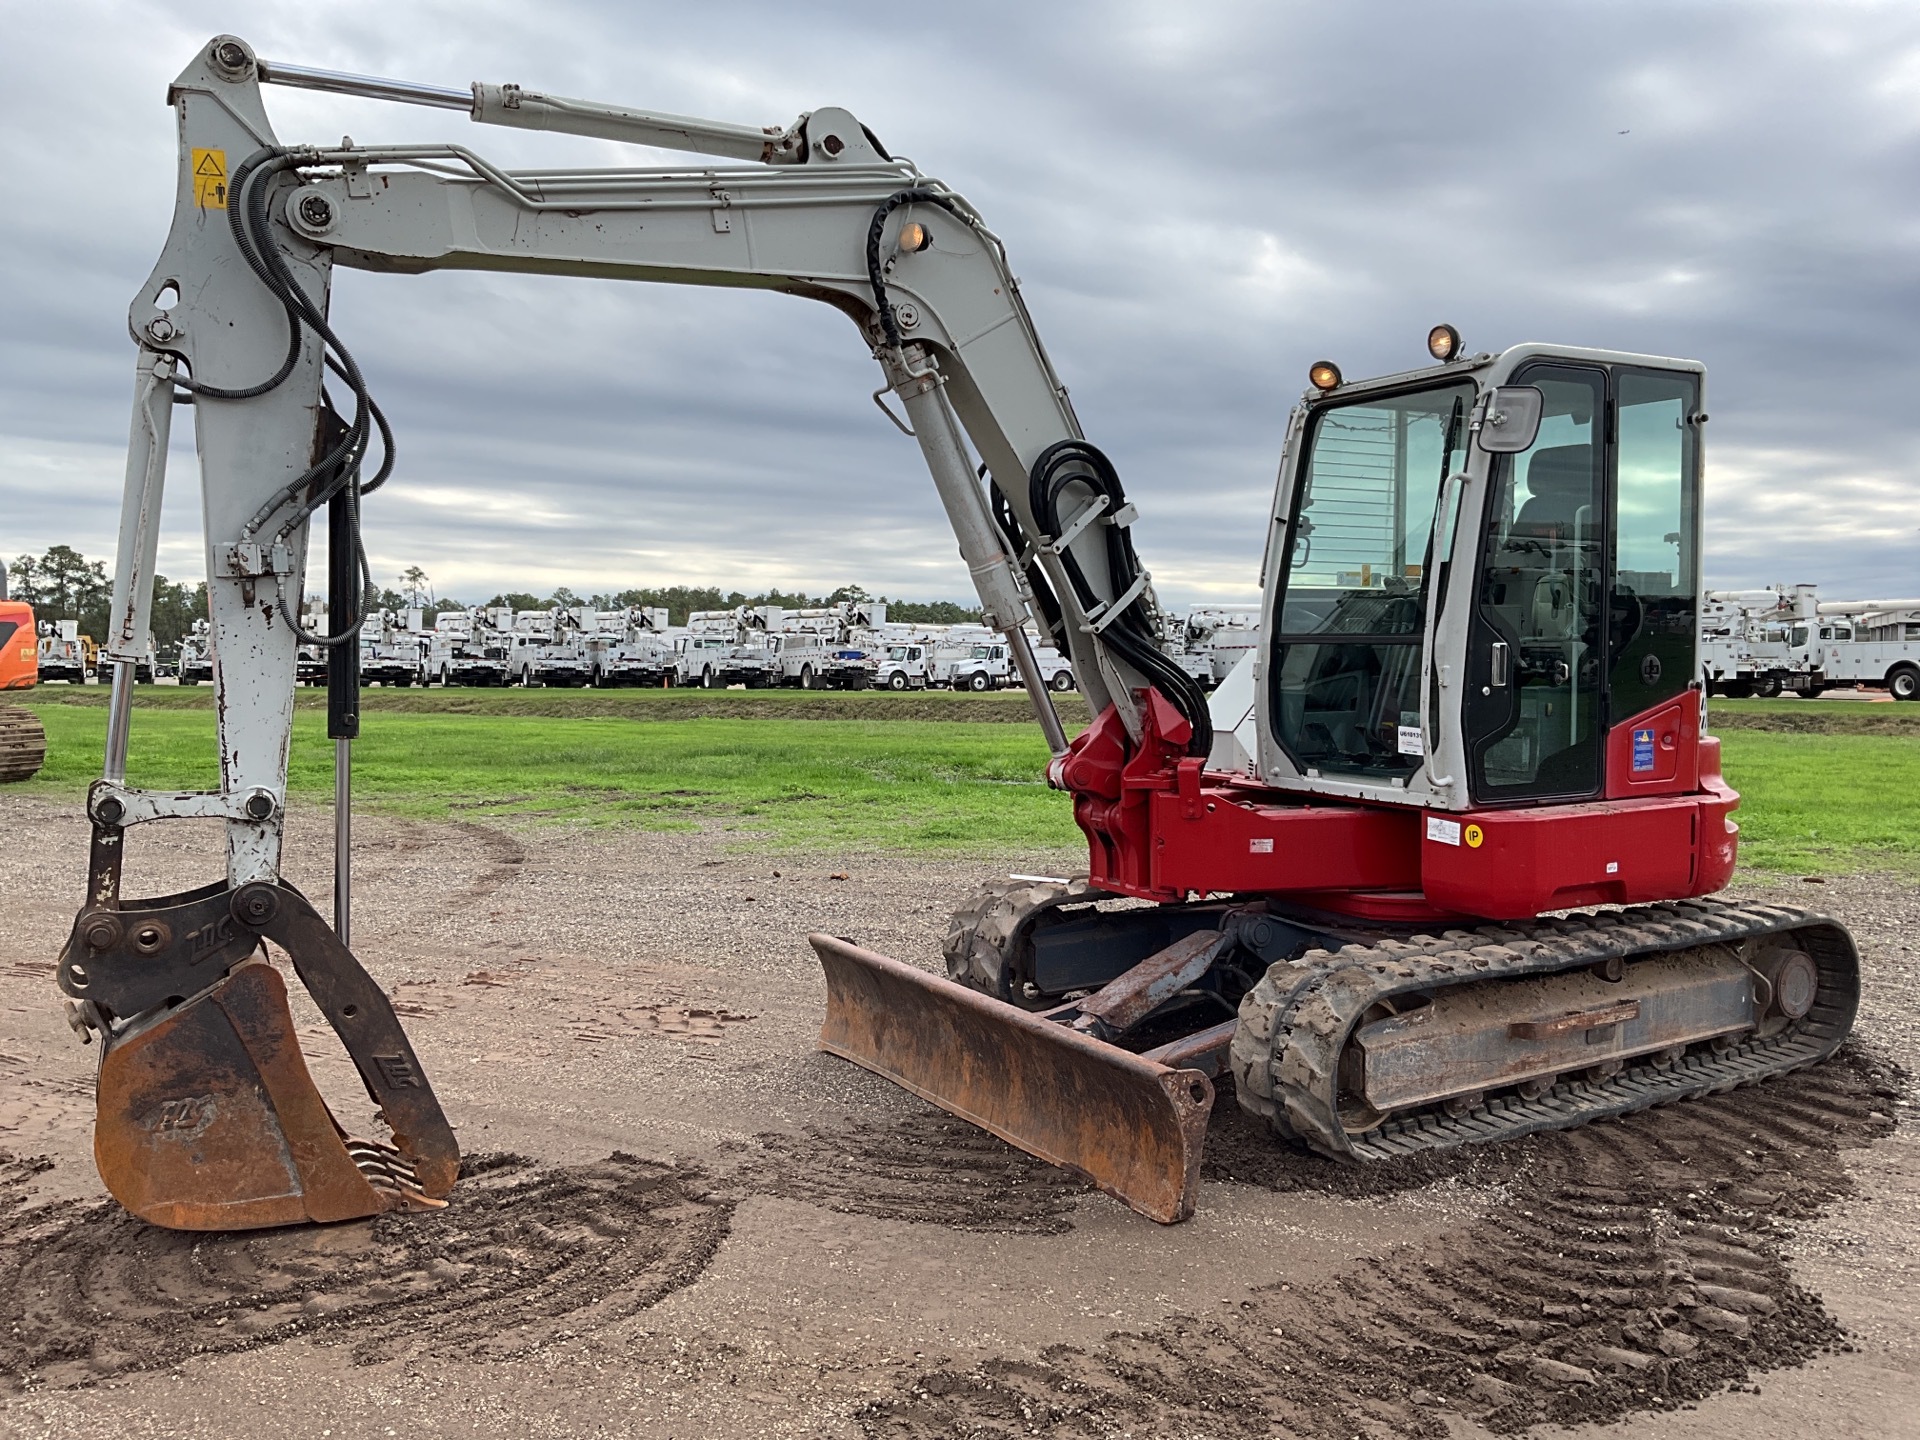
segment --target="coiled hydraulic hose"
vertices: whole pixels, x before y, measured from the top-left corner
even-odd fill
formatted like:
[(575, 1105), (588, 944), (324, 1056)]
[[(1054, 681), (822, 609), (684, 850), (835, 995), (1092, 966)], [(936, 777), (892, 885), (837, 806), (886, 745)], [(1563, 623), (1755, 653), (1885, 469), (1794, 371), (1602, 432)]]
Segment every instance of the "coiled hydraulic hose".
[[(1101, 639), (1169, 698), (1192, 728), (1187, 753), (1205, 758), (1212, 749), (1213, 732), (1207, 697), (1201, 687), (1160, 648), (1143, 595), (1136, 595), (1104, 628)], [(1030, 505), (1044, 545), (1057, 538), (1064, 529), (1059, 516), (1059, 497), (1068, 486), (1078, 484), (1107, 501), (1107, 517), (1117, 515), (1127, 502), (1117, 471), (1105, 454), (1087, 441), (1074, 439), (1057, 442), (1041, 453), (1029, 471)], [(1100, 525), (1105, 534), (1108, 583), (1115, 598), (1125, 595), (1141, 579), (1142, 571), (1126, 524)], [(1104, 603), (1071, 550), (1062, 549), (1058, 555), (1082, 611), (1090, 613)]]

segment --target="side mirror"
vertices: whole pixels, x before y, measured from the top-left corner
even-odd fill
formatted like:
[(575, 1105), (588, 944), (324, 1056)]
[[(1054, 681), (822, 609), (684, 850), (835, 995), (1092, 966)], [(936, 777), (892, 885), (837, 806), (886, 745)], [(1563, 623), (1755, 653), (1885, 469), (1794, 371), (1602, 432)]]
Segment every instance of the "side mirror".
[(1488, 395), (1478, 433), (1480, 447), (1486, 452), (1500, 454), (1524, 452), (1533, 444), (1537, 436), (1544, 406), (1543, 392), (1536, 386), (1498, 386)]

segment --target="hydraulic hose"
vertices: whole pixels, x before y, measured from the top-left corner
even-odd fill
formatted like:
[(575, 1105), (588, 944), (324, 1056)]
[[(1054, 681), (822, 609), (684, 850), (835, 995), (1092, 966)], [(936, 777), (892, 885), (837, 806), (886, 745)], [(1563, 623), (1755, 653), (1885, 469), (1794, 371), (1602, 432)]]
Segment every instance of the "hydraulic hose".
[[(1206, 693), (1160, 647), (1143, 593), (1137, 594), (1103, 629), (1101, 639), (1168, 697), (1192, 728), (1187, 753), (1204, 757), (1212, 750), (1213, 733)], [(1063, 440), (1045, 449), (1033, 464), (1029, 476), (1031, 511), (1043, 533), (1039, 543), (1052, 543), (1064, 530), (1059, 514), (1059, 497), (1069, 485), (1079, 484), (1108, 502), (1107, 517), (1118, 515), (1127, 500), (1115, 467), (1102, 451), (1084, 440)], [(1142, 578), (1142, 571), (1126, 524), (1103, 524), (1106, 541), (1107, 578), (1113, 597), (1125, 596)], [(1104, 603), (1072, 551), (1063, 548), (1058, 554), (1081, 610), (1090, 613)]]
[[(348, 495), (347, 526), (367, 600), (349, 627), (331, 637), (311, 634), (300, 626), (296, 607), (280, 602), (286, 621), (302, 642), (331, 648), (355, 640), (376, 596), (361, 531), (359, 500), (385, 482), (395, 466), (395, 445), (391, 427), (374, 399), (358, 366), (321, 311), (295, 280), (272, 236), (269, 209), (271, 178), (300, 164), (296, 151), (266, 146), (237, 167), (229, 190), (227, 214), (235, 245), (248, 266), (285, 309), (289, 330), (288, 354), (274, 374), (254, 385), (228, 388), (178, 375), (175, 382), (193, 395), (218, 400), (244, 400), (269, 393), (288, 380), (299, 360), (306, 327), (321, 337), (325, 363), (350, 389), (355, 400), (352, 418), (343, 421), (323, 390), (325, 453), (313, 465), (266, 500), (243, 527), (242, 536), (251, 539), (291, 502), (295, 509), (277, 526), (272, 543), (281, 543), (337, 496)], [(381, 465), (369, 481), (361, 478), (371, 439), (377, 431), (381, 447)]]
[(880, 257), (880, 249), (887, 219), (896, 208), (913, 203), (935, 204), (964, 223), (971, 224), (943, 192), (926, 187), (910, 187), (893, 193), (877, 207), (871, 220), (866, 247), (866, 259), (869, 282), (874, 294), (878, 318), (886, 342), (897, 351), (904, 343), (887, 290)]

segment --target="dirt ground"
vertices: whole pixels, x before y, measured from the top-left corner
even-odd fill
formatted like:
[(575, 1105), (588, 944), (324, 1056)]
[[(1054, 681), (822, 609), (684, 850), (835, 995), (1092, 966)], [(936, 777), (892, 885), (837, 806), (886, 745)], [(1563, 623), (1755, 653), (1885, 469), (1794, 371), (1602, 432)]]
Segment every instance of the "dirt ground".
[[(92, 1059), (67, 1028), (51, 971), (84, 877), (86, 834), (75, 808), (0, 795), (10, 908), (0, 922), (0, 1426), (19, 1436), (1058, 1436), (1230, 1440), (1247, 1437), (1626, 1435), (1674, 1439), (1920, 1435), (1920, 1146), (1906, 1068), (1920, 1063), (1920, 888), (1872, 878), (1776, 885), (1770, 898), (1832, 910), (1854, 928), (1867, 962), (1859, 1038), (1834, 1063), (1771, 1085), (1586, 1129), (1392, 1167), (1353, 1170), (1275, 1148), (1222, 1094), (1196, 1220), (1166, 1230), (814, 1047), (824, 988), (803, 934), (818, 928), (932, 967), (946, 915), (987, 874), (1070, 865), (1053, 854), (963, 862), (738, 854), (723, 838), (361, 822), (355, 948), (394, 997), (470, 1159), (449, 1211), (321, 1228), (196, 1237), (144, 1228), (104, 1200), (90, 1161)], [(130, 838), (128, 894), (174, 890), (218, 875), (217, 833), (178, 826)], [(312, 1007), (297, 1012), (317, 1075), (348, 1127), (367, 1127), (370, 1105)], [(324, 816), (295, 814), (288, 875), (318, 899), (330, 889)]]

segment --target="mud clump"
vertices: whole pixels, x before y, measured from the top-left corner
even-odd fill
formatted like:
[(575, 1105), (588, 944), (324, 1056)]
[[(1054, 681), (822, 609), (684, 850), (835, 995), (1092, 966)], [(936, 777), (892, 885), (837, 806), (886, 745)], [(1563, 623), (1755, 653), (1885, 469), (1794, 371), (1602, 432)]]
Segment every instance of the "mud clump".
[(1397, 1248), (1334, 1284), (1294, 1287), (1272, 1281), (1274, 1257), (1249, 1255), (1247, 1293), (1225, 1316), (1177, 1317), (1145, 1331), (1112, 1334), (1099, 1348), (1051, 1347), (1034, 1362), (998, 1360), (967, 1370), (926, 1370), (857, 1416), (870, 1437), (1193, 1434), (1224, 1440), (1288, 1433), (1319, 1440), (1393, 1435), (1445, 1440), (1449, 1416), (1465, 1416), (1500, 1434), (1544, 1424), (1612, 1423), (1638, 1411), (1676, 1408), (1761, 1371), (1797, 1365), (1840, 1342), (1843, 1334), (1816, 1297), (1792, 1281), (1782, 1251), (1786, 1219), (1807, 1218), (1850, 1189), (1841, 1154), (1890, 1133), (1887, 1101), (1903, 1089), (1907, 1077), (1854, 1042), (1827, 1064), (1733, 1093), (1490, 1149), (1447, 1152), (1367, 1181), (1365, 1169), (1285, 1156), (1255, 1167), (1229, 1151), (1214, 1163), (1277, 1189), (1390, 1196), (1422, 1180), (1491, 1181), (1495, 1206), (1439, 1248)]
[(729, 1232), (734, 1202), (713, 1196), (698, 1170), (616, 1154), (596, 1164), (548, 1168), (511, 1154), (469, 1157), (448, 1209), (428, 1214), (379, 1216), (344, 1224), (229, 1233), (188, 1233), (152, 1228), (111, 1204), (36, 1206), (23, 1202), (37, 1162), (0, 1160), (0, 1382), (12, 1388), (78, 1386), (129, 1371), (164, 1368), (195, 1354), (245, 1350), (301, 1337), (350, 1345), (361, 1364), (416, 1354), (487, 1360), (527, 1354), (568, 1335), (593, 1331), (647, 1309), (699, 1277)]
[(1020, 1151), (966, 1121), (932, 1110), (881, 1123), (853, 1120), (843, 1129), (810, 1127), (796, 1134), (769, 1133), (757, 1136), (751, 1158), (733, 1182), (753, 1191), (809, 1202), (840, 1213), (941, 1225), (967, 1231), (1057, 1234), (1072, 1229), (1072, 1211), (1083, 1197), (1097, 1192), (1086, 1181)]

